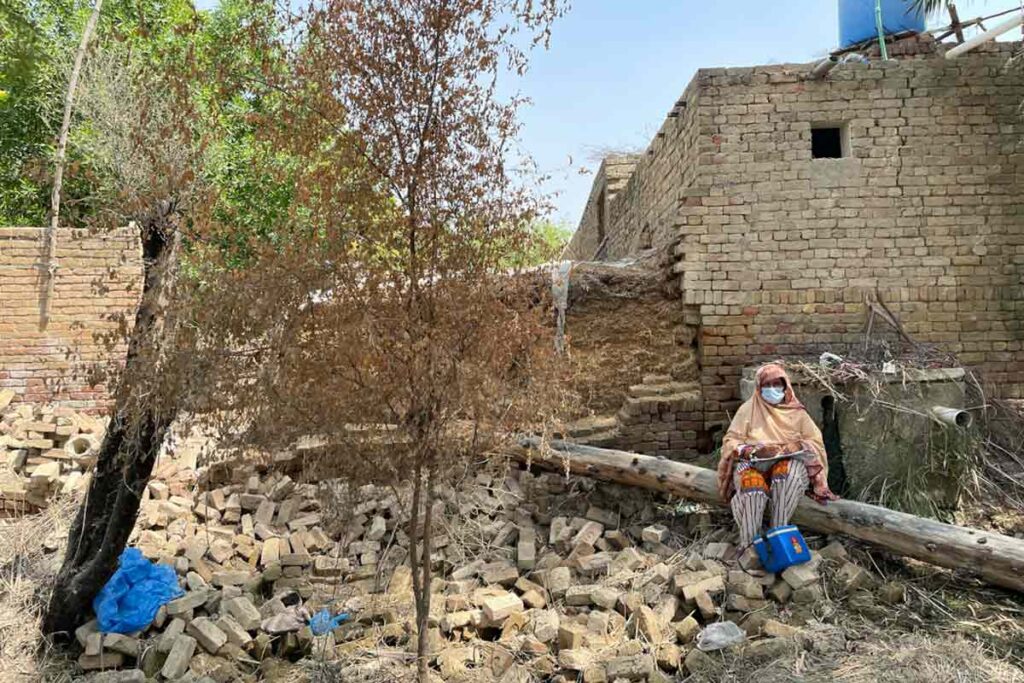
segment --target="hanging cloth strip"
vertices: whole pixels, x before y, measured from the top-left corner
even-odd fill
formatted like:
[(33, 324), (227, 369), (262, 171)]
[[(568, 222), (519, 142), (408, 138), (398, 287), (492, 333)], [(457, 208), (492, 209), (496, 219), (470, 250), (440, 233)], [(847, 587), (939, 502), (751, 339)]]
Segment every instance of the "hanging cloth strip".
[(572, 261), (563, 261), (552, 269), (552, 296), (557, 314), (556, 325), (555, 345), (556, 351), (560, 354), (565, 353), (565, 326), (570, 276), (572, 267)]

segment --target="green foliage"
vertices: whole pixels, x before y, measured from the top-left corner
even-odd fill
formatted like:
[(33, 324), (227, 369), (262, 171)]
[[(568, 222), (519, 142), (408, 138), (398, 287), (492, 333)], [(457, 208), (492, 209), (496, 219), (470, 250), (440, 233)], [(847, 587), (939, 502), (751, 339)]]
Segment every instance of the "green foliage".
[(263, 242), (275, 245), (281, 241), (280, 227), (287, 224), (294, 197), (291, 181), (296, 162), (285, 155), (271, 150), (267, 144), (257, 139), (254, 132), (247, 123), (245, 113), (251, 108), (251, 103), (232, 103), (223, 122), (225, 137), (213, 143), (206, 154), (206, 177), (217, 189), (217, 202), (214, 208), (214, 216), (218, 223), (233, 227), (219, 239), (219, 247), (233, 254), (231, 261), (234, 265), (242, 265), (253, 255), (253, 242)]
[(946, 7), (950, 0), (913, 0), (913, 6), (924, 10), (928, 14), (934, 13)]
[(76, 3), (63, 0), (11, 0), (0, 4), (0, 88), (6, 95), (0, 99), (0, 194), (0, 224), (38, 225), (43, 223), (48, 203), (45, 162), (52, 154), (54, 138), (59, 122), (48, 102), (62, 99), (63, 79), (53, 56), (70, 49), (81, 23), (80, 7)]
[[(192, 98), (194, 137), (202, 142), (200, 180), (211, 188), (215, 215), (236, 228), (232, 235), (223, 237), (221, 246), (237, 252), (239, 262), (245, 260), (251, 240), (276, 240), (275, 227), (281, 224), (290, 209), (295, 161), (274, 153), (257, 139), (250, 120), (255, 113), (265, 116), (280, 105), (280, 97), (259, 85), (258, 77), (274, 56), (252, 50), (253, 41), (238, 39), (245, 31), (281, 31), (266, 4), (237, 0), (224, 0), (216, 10), (198, 13), (190, 0), (106, 0), (90, 57), (101, 53), (122, 63), (122, 73), (169, 90), (175, 82), (188, 84), (185, 96)], [(70, 62), (91, 4), (83, 0), (14, 0), (0, 4), (0, 142), (0, 224), (43, 225), (47, 217), (55, 140), (60, 124)], [(103, 145), (95, 139), (100, 128), (78, 109), (73, 121), (62, 205), (62, 223), (83, 226), (103, 208), (102, 195), (110, 196), (112, 169), (92, 152)], [(79, 98), (104, 95), (79, 91)]]
[(931, 13), (946, 5), (946, 0), (914, 0), (914, 7), (921, 8), (927, 13)]
[(300, 167), (299, 159), (275, 148), (258, 129), (258, 121), (272, 120), (283, 105), (283, 95), (265, 85), (263, 69), (280, 71), (286, 68), (283, 58), (269, 47), (271, 40), (238, 40), (240, 32), (258, 33), (269, 39), (282, 30), (267, 4), (238, 0), (224, 0), (216, 11), (205, 15), (202, 31), (197, 34), (195, 55), (200, 69), (217, 74), (216, 85), (198, 86), (196, 107), (204, 114), (207, 146), (204, 156), (204, 179), (215, 188), (215, 203), (212, 209), (214, 221), (231, 228), (218, 237), (218, 247), (231, 254), (227, 262), (238, 267), (253, 257), (255, 243), (281, 244), (283, 227), (296, 223), (293, 213), (295, 179)]
[(546, 220), (536, 220), (529, 224), (529, 228), (525, 233), (526, 243), (503, 244), (502, 248), (507, 255), (502, 261), (502, 266), (507, 269), (528, 268), (559, 261), (564, 250), (572, 235), (572, 230), (565, 225)]
[[(290, 33), (274, 13), (274, 4), (237, 0), (222, 0), (214, 11), (196, 11), (191, 0), (106, 0), (84, 72), (95, 71), (80, 84), (69, 144), (61, 209), (62, 223), (71, 226), (128, 221), (145, 206), (122, 200), (126, 171), (134, 176), (129, 180), (148, 182), (151, 175), (124, 163), (131, 145), (146, 144), (135, 130), (111, 141), (112, 132), (133, 126), (120, 125), (125, 109), (117, 99), (125, 93), (155, 93), (133, 105), (140, 111), (165, 110), (171, 98), (182, 120), (167, 125), (188, 125), (194, 146), (196, 186), (203, 194), (201, 223), (221, 227), (203, 234), (204, 244), (186, 241), (188, 259), (194, 266), (211, 247), (227, 255), (220, 266), (235, 267), (249, 264), (262, 245), (276, 248), (312, 228), (311, 215), (338, 189), (307, 182), (338, 162), (331, 150), (345, 133), (326, 131), (319, 146), (292, 150), (278, 141), (289, 134), (285, 93), (267, 83), (288, 83), (291, 64), (282, 51)], [(90, 0), (11, 0), (0, 9), (0, 131), (5, 154), (0, 155), (0, 224), (45, 225), (49, 205), (55, 140), (58, 133), (70, 64), (90, 9)], [(557, 259), (572, 233), (565, 226), (537, 221), (526, 243), (508, 245), (516, 261), (508, 267), (535, 265)], [(358, 177), (361, 160), (350, 157), (340, 162)], [(377, 259), (394, 259), (394, 248), (381, 244)], [(378, 217), (394, 210), (383, 191)], [(157, 159), (145, 159), (147, 168), (160, 169)], [(116, 82), (117, 78), (130, 79), (134, 86)]]
[(895, 428), (897, 420), (882, 426), (886, 448), (905, 457), (895, 458), (878, 458), (874, 465), (878, 473), (856, 492), (857, 499), (917, 515), (951, 522), (961, 496), (974, 496), (983, 457), (982, 446), (977, 434), (966, 430), (932, 424), (921, 439), (920, 429)]
[(556, 223), (549, 221), (540, 221), (534, 225), (532, 231), (536, 239), (536, 243), (532, 247), (526, 257), (528, 265), (537, 265), (558, 259), (571, 238), (573, 233), (572, 229), (564, 224)]

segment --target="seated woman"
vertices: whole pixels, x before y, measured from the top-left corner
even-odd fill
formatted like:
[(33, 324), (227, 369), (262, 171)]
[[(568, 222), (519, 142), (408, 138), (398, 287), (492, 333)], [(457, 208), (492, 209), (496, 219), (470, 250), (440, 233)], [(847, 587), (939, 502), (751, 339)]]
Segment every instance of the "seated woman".
[(771, 528), (787, 525), (804, 492), (821, 503), (839, 498), (827, 488), (827, 459), (821, 433), (795, 395), (784, 369), (779, 364), (766, 364), (757, 370), (755, 393), (738, 410), (724, 439), (718, 469), (719, 492), (725, 502), (729, 502), (740, 531), (740, 550), (747, 548), (761, 531), (766, 506), (771, 499)]

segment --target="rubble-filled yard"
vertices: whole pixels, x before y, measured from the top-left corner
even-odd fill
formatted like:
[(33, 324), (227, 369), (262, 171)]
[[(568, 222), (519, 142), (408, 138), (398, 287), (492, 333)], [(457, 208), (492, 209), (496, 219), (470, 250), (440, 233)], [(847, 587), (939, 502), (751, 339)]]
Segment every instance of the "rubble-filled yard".
[[(483, 463), (442, 494), (443, 514), (436, 515), (431, 633), (432, 671), (442, 681), (673, 681), (677, 680), (1024, 681), (1024, 607), (1016, 595), (967, 583), (946, 571), (899, 559), (839, 539), (810, 536), (814, 559), (776, 576), (732, 564), (732, 524), (726, 513), (632, 489), (553, 473), (536, 474), (494, 462)], [(185, 594), (162, 608), (151, 627), (134, 635), (99, 634), (93, 621), (78, 629), (71, 649), (59, 650), (39, 646), (37, 623), (49, 582), (59, 565), (75, 498), (62, 496), (43, 512), (0, 522), (0, 678), (5, 681), (397, 681), (414, 679), (415, 623), (402, 492), (368, 487), (350, 491), (339, 482), (302, 483), (301, 457), (283, 453), (262, 464), (193, 470), (188, 459), (164, 458), (148, 488), (132, 543), (151, 559), (174, 567)], [(703, 628), (720, 621), (736, 622), (744, 641), (713, 652), (697, 648)], [(325, 635), (314, 637), (305, 619), (324, 608), (351, 618)]]

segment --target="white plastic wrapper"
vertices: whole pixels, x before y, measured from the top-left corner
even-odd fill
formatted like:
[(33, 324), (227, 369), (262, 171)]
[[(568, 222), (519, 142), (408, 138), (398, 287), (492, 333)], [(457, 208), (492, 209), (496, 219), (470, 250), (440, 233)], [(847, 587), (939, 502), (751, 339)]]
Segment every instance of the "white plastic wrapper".
[(724, 621), (712, 624), (703, 629), (697, 636), (697, 647), (702, 651), (713, 651), (727, 648), (745, 641), (746, 635), (737, 624), (729, 621)]

